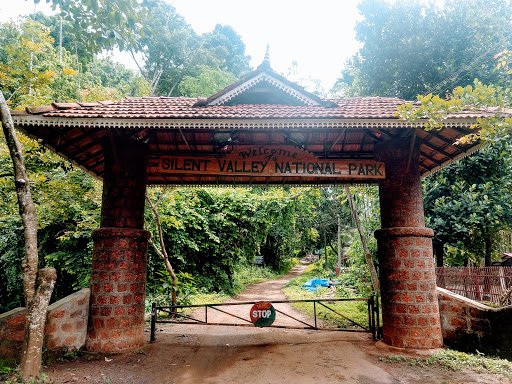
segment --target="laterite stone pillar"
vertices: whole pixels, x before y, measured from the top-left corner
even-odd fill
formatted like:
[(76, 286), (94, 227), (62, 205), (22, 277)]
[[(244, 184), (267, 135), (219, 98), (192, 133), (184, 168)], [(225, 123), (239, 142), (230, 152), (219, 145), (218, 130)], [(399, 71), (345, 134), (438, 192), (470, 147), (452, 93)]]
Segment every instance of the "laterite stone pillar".
[(144, 345), (144, 311), (148, 233), (143, 228), (143, 221), (146, 181), (146, 150), (144, 146), (117, 139), (105, 143), (105, 171), (103, 181), (103, 193), (101, 227), (93, 232), (94, 249), (93, 253), (91, 283), (91, 303), (86, 346), (89, 351), (108, 353), (131, 351)]
[(381, 144), (376, 147), (376, 158), (386, 164), (386, 178), (379, 186), (381, 217), (381, 229), (375, 233), (378, 243), (382, 305), (383, 335), (385, 343), (395, 347), (413, 349), (429, 349), (442, 347), (443, 343), (441, 331), (439, 311), (436, 289), (436, 280), (432, 247), (433, 230), (424, 227), (424, 213), (421, 182), (418, 165), (419, 161), (419, 146), (413, 142), (411, 137)]

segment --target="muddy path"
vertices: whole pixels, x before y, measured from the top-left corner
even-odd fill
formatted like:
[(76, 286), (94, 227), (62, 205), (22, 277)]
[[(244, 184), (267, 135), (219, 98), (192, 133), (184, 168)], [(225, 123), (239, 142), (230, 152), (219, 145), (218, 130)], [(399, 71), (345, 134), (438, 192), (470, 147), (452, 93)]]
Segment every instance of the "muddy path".
[[(206, 383), (233, 384), (247, 383), (260, 384), (273, 383), (296, 384), (347, 383), (376, 384), (394, 384), (407, 383), (420, 384), (512, 383), (505, 378), (491, 375), (464, 371), (455, 372), (427, 367), (410, 366), (406, 363), (387, 363), (380, 361), (379, 357), (392, 355), (388, 350), (377, 348), (370, 335), (339, 332), (269, 328), (192, 325), (162, 325), (158, 324), (157, 341), (136, 352), (109, 356), (99, 355), (87, 358), (82, 357), (74, 361), (58, 362), (44, 369), (52, 383), (135, 384), (165, 383), (184, 384)], [(282, 289), (290, 279), (301, 273), (306, 266), (302, 263), (283, 278), (254, 285), (233, 300), (238, 301), (285, 300)], [(310, 321), (290, 308), (283, 309)], [(225, 321), (221, 314), (218, 320)]]

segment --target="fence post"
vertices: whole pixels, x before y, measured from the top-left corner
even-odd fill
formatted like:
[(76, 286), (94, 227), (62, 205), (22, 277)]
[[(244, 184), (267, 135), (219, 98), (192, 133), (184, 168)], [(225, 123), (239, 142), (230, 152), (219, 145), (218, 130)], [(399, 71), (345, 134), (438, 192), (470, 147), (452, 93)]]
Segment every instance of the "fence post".
[(375, 293), (374, 311), (376, 314), (376, 319), (375, 323), (377, 339), (383, 338), (382, 337), (382, 333), (380, 327), (380, 319), (379, 302), (379, 298), (378, 293)]
[(314, 319), (315, 329), (317, 329), (317, 320), (316, 305), (316, 301), (313, 302), (314, 310)]
[(151, 318), (151, 325), (150, 342), (153, 343), (156, 341), (156, 328), (157, 312), (156, 303), (152, 303)]
[(368, 322), (369, 328), (372, 334), (373, 339), (374, 341), (376, 340), (376, 336), (374, 320), (373, 309), (374, 293), (372, 293), (367, 302), (368, 310)]

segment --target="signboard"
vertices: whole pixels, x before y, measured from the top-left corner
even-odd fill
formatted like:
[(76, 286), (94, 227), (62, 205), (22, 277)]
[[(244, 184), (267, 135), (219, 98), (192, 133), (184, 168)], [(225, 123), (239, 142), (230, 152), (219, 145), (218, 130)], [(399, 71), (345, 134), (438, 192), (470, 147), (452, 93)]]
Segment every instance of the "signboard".
[(252, 323), (257, 327), (267, 327), (272, 325), (274, 321), (276, 316), (276, 312), (270, 301), (261, 301), (256, 303), (251, 307), (250, 312), (250, 318)]
[(285, 178), (338, 178), (346, 180), (376, 180), (385, 178), (385, 170), (384, 163), (371, 160), (352, 160), (320, 159), (310, 153), (298, 148), (287, 146), (240, 146), (234, 148), (232, 152), (226, 155), (210, 156), (180, 156), (162, 155), (150, 161), (149, 173), (156, 174), (210, 175), (256, 177)]

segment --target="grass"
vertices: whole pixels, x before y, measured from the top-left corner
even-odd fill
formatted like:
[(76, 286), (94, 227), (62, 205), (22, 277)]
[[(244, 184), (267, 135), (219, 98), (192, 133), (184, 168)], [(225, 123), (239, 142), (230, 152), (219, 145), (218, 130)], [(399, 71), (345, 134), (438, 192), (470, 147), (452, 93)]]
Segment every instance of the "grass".
[(17, 365), (15, 359), (6, 359), (0, 358), (0, 383), (8, 383), (8, 379), (13, 381), (16, 377), (17, 370), (16, 367)]
[[(320, 288), (315, 292), (310, 292), (302, 288), (306, 281), (313, 278), (325, 278), (325, 272), (320, 269), (317, 264), (310, 264), (302, 275), (290, 281), (283, 291), (290, 300), (332, 298), (353, 298), (360, 297), (352, 287), (340, 285), (336, 285), (336, 291), (332, 291), (330, 288)], [(335, 311), (365, 327), (368, 327), (368, 322), (367, 301), (344, 301), (340, 302), (330, 302), (324, 303)], [(343, 317), (317, 304), (317, 318), (323, 322), (326, 327), (338, 329), (349, 328), (354, 328), (353, 324)], [(293, 303), (295, 309), (312, 317), (314, 316), (314, 308), (312, 303)]]
[(446, 349), (426, 358), (413, 358), (394, 355), (387, 357), (381, 357), (380, 360), (387, 363), (405, 363), (411, 366), (422, 367), (428, 367), (444, 369), (454, 371), (471, 370), (478, 373), (488, 373), (501, 375), (512, 379), (512, 362), (504, 359), (495, 358), (491, 357), (487, 357), (481, 354), (470, 354)]

